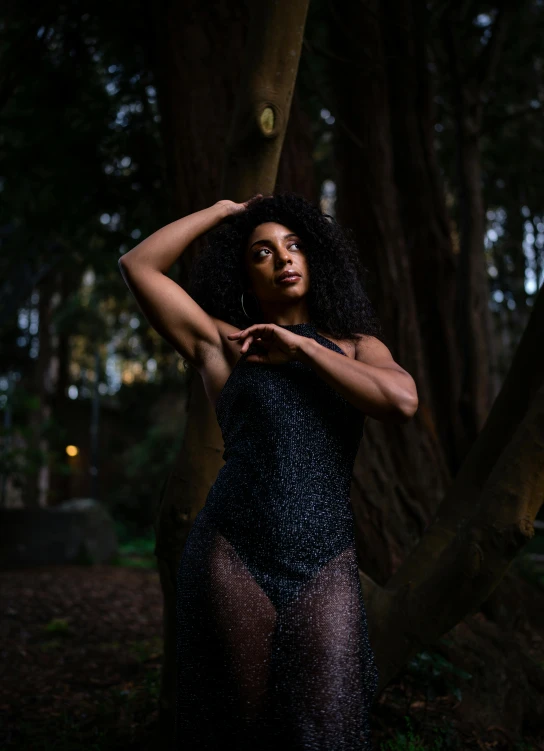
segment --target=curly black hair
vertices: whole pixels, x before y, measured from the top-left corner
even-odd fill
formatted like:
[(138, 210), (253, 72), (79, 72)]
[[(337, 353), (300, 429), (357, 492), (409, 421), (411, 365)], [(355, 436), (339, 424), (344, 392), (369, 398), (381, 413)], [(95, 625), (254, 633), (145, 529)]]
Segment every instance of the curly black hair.
[[(323, 213), (318, 205), (293, 192), (283, 192), (267, 197), (255, 197), (249, 201), (245, 210), (229, 216), (205, 235), (202, 250), (192, 264), (188, 282), (188, 291), (198, 304), (211, 315), (241, 328), (263, 321), (257, 308), (250, 319), (245, 315), (241, 305), (241, 294), (249, 286), (244, 261), (244, 252), (253, 229), (264, 222), (275, 222), (286, 226), (302, 239), (309, 269), (311, 281), (307, 300), (310, 317), (316, 328), (338, 338), (357, 339), (360, 334), (369, 334), (384, 340), (381, 323), (365, 291), (366, 268), (362, 264), (352, 230), (339, 225), (335, 219)], [(244, 298), (244, 307), (248, 310), (248, 294)]]

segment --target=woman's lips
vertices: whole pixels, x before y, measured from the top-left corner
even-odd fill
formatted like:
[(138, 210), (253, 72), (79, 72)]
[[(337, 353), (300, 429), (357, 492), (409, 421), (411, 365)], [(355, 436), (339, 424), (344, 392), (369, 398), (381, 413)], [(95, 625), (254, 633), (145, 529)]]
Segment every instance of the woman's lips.
[(292, 283), (296, 282), (302, 278), (298, 275), (290, 275), (278, 280), (278, 284)]

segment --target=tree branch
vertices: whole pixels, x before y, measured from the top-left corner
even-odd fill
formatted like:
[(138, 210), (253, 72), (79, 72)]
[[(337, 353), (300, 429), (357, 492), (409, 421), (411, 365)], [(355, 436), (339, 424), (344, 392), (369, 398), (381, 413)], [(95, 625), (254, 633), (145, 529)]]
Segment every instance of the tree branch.
[(540, 345), (544, 335), (544, 286), (537, 295), (532, 313), (514, 356), (513, 361), (484, 426), (470, 450), (439, 508), (433, 521), (420, 541), (391, 580), (390, 584), (397, 587), (424, 576), (428, 560), (436, 558), (456, 534), (458, 529), (472, 517), (484, 487), (510, 440), (531, 407), (531, 403), (544, 383), (544, 348)]

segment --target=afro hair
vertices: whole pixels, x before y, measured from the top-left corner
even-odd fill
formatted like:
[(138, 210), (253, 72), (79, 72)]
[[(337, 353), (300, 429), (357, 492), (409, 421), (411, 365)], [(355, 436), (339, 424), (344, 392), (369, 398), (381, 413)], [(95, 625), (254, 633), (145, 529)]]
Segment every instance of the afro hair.
[[(351, 230), (340, 226), (333, 217), (323, 213), (318, 205), (293, 192), (283, 192), (271, 196), (251, 198), (245, 210), (230, 215), (205, 235), (202, 249), (192, 264), (188, 282), (188, 291), (198, 304), (211, 315), (241, 328), (263, 321), (258, 310), (248, 319), (241, 305), (241, 294), (249, 287), (244, 260), (245, 251), (250, 236), (255, 227), (266, 222), (276, 222), (287, 227), (302, 239), (309, 269), (311, 281), (307, 301), (310, 318), (317, 328), (335, 337), (356, 339), (361, 334), (372, 335), (383, 340), (381, 324), (365, 291), (365, 278), (367, 271), (360, 261), (360, 253)], [(249, 305), (244, 301), (246, 311)]]

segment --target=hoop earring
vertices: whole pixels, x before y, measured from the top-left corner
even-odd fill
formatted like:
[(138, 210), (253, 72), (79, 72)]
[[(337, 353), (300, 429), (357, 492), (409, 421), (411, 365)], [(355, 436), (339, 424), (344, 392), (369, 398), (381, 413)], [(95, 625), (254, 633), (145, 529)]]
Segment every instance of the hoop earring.
[(241, 299), (241, 303), (243, 311), (247, 318), (249, 318), (249, 316), (246, 311), (244, 306), (243, 299), (244, 292), (242, 292)]
[(252, 318), (247, 312), (244, 305), (244, 292), (242, 292), (241, 299), (241, 303), (243, 311), (246, 316), (249, 320), (252, 320)]

